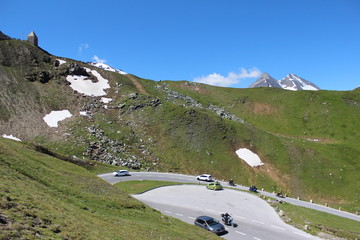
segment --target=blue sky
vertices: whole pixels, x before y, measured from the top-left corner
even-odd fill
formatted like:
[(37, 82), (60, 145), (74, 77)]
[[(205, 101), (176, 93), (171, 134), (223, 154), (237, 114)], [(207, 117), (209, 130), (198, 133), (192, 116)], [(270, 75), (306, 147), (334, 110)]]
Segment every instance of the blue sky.
[(55, 55), (83, 61), (103, 61), (114, 67), (144, 78), (155, 80), (180, 80), (197, 81), (201, 79), (215, 85), (246, 88), (264, 71), (279, 80), (291, 72), (314, 83), (324, 90), (352, 90), (360, 85), (360, 1), (356, 0), (198, 0), (135, 0), (96, 1), (12, 0), (0, 0), (1, 12), (0, 31), (14, 38), (26, 39), (27, 34), (34, 30), (39, 38), (39, 46)]

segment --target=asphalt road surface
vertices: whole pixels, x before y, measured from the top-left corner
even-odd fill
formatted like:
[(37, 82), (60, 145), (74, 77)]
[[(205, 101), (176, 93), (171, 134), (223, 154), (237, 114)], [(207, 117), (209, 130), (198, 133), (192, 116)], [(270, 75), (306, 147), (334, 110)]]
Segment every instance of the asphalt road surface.
[[(169, 173), (147, 172), (130, 172), (131, 176), (118, 177), (114, 177), (111, 173), (107, 173), (98, 175), (98, 176), (111, 184), (123, 181), (140, 180), (154, 180), (169, 181), (185, 183), (189, 183), (208, 184), (205, 182), (197, 181), (195, 176), (186, 175), (180, 174)], [(342, 211), (321, 205), (308, 202), (288, 197), (284, 198), (277, 198), (274, 194), (263, 191), (258, 191), (263, 195), (296, 205), (328, 213), (350, 219), (357, 221), (360, 221), (360, 216), (350, 213)], [(242, 186), (236, 186), (231, 188), (244, 190), (248, 190), (248, 187)], [(223, 186), (229, 187), (226, 182), (220, 181)]]
[(253, 194), (230, 189), (226, 189), (219, 191), (208, 190), (204, 185), (176, 185), (157, 188), (139, 195), (133, 195), (133, 197), (158, 210), (165, 214), (179, 219), (190, 224), (194, 224), (194, 219), (198, 216), (207, 215), (221, 221), (221, 213), (227, 212), (233, 216), (234, 222), (239, 226), (235, 227), (231, 226), (226, 227), (227, 232), (221, 236), (225, 239), (278, 240), (282, 240), (320, 239), (284, 223), (272, 207), (263, 200)]

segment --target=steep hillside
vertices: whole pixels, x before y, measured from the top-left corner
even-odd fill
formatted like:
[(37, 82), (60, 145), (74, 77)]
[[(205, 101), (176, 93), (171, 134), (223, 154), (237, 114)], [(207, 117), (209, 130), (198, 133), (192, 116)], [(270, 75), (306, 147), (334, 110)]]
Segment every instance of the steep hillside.
[[(358, 140), (360, 136), (360, 91), (339, 92), (331, 91), (288, 91), (277, 88), (261, 88), (243, 89), (221, 88), (190, 82), (152, 81), (118, 71), (110, 71), (77, 61), (61, 58), (64, 62), (57, 61), (55, 57), (23, 41), (5, 40), (0, 42), (0, 82), (5, 88), (0, 89), (1, 113), (0, 134), (13, 135), (21, 139), (38, 143), (64, 155), (90, 159), (116, 165), (126, 166), (133, 169), (170, 171), (194, 174), (208, 172), (221, 179), (233, 178), (235, 182), (249, 185), (254, 184), (269, 191), (284, 191), (295, 197), (310, 199), (336, 207), (341, 206), (350, 211), (359, 211), (360, 188), (359, 163), (360, 144)], [(234, 153), (240, 148), (248, 148), (258, 155), (265, 164), (259, 167), (251, 167)], [(104, 82), (110, 86), (94, 97), (80, 89), (75, 90), (74, 85), (82, 81), (88, 84)], [(50, 127), (42, 117), (56, 110), (68, 110), (72, 116), (58, 123), (59, 127)]]
[(197, 227), (186, 224), (176, 219), (167, 217), (147, 207), (133, 198), (101, 180), (85, 169), (76, 165), (33, 151), (26, 145), (9, 140), (0, 139), (0, 172), (1, 176), (0, 187), (0, 239), (7, 239), (150, 239), (218, 239), (215, 235), (206, 232)]

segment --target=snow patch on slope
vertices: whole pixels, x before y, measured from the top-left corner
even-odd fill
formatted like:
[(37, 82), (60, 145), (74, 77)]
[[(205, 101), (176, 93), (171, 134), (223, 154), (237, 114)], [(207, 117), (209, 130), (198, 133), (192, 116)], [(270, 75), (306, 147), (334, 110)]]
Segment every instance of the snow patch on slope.
[(250, 150), (245, 148), (240, 148), (240, 149), (236, 151), (237, 156), (243, 160), (252, 167), (254, 167), (264, 165), (264, 164), (261, 160), (258, 155), (254, 153)]
[(111, 102), (112, 100), (112, 98), (110, 98), (102, 97), (100, 101), (106, 104), (107, 103)]
[(121, 70), (112, 68), (112, 67), (104, 63), (90, 62), (92, 63), (88, 63), (91, 65), (105, 70), (119, 73), (124, 75), (127, 74), (127, 73)]
[(59, 65), (66, 63), (66, 61), (65, 60), (57, 59), (55, 59), (59, 61)]
[(58, 127), (58, 122), (63, 120), (72, 116), (72, 114), (67, 110), (64, 110), (60, 111), (52, 111), (43, 118), (45, 122), (46, 122), (49, 127)]
[(110, 86), (107, 79), (103, 78), (96, 70), (92, 70), (87, 68), (85, 68), (87, 72), (91, 72), (98, 80), (99, 81), (95, 83), (91, 81), (88, 77), (79, 75), (68, 75), (66, 78), (67, 81), (71, 83), (70, 87), (75, 90), (86, 95), (91, 96), (103, 96), (107, 94), (104, 90), (110, 88)]
[(14, 140), (17, 141), (22, 141), (20, 139), (12, 135), (9, 135), (3, 134), (2, 137), (8, 139)]

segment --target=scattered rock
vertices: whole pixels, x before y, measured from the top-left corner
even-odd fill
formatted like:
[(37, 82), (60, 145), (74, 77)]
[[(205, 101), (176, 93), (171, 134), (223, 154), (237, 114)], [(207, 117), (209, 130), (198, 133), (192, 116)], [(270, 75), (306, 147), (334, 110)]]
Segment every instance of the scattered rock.
[(82, 67), (75, 63), (71, 63), (68, 69), (68, 74), (71, 75), (75, 75), (88, 76), (88, 77), (90, 76), (88, 72), (87, 72), (85, 68)]
[(8, 222), (8, 220), (6, 216), (0, 215), (0, 224), (7, 224)]
[(139, 94), (135, 92), (128, 95), (130, 96), (127, 98), (132, 99), (136, 99), (138, 95)]
[[(166, 83), (162, 83), (155, 86), (156, 89), (164, 92), (167, 93), (167, 100), (171, 102), (183, 101), (185, 102), (184, 106), (204, 109), (206, 107), (203, 107), (201, 103), (200, 103), (188, 96), (186, 96), (173, 90), (172, 90), (167, 87)], [(217, 106), (210, 104), (210, 106), (206, 109), (208, 109), (214, 112), (219, 116), (223, 118), (242, 123), (246, 123), (246, 121), (245, 120), (240, 118), (233, 114), (232, 114)]]
[(281, 216), (281, 217), (285, 216), (285, 214), (283, 210), (280, 210), (279, 212), (279, 216)]

